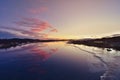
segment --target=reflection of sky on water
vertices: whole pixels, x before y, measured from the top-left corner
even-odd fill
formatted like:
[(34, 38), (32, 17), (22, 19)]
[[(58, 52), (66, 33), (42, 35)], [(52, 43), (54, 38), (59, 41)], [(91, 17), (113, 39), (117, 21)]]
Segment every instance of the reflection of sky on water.
[(19, 46), (15, 48), (0, 50), (0, 79), (5, 80), (100, 80), (100, 76), (101, 76), (101, 80), (115, 80), (110, 78), (118, 77), (120, 71), (119, 70), (120, 66), (119, 59), (119, 51), (111, 50), (112, 51), (107, 51), (107, 49), (101, 49), (93, 47), (82, 46), (75, 45), (75, 46), (67, 44), (63, 42), (53, 42), (48, 43), (40, 43), (30, 44), (22, 46)]

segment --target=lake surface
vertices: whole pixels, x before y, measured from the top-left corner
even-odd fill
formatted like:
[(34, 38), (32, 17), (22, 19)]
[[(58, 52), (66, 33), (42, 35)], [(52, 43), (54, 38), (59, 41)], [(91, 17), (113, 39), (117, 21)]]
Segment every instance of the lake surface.
[(33, 43), (21, 46), (13, 47), (12, 47), (8, 49), (0, 49), (0, 80), (120, 80), (120, 52), (112, 49), (108, 50), (107, 48), (102, 49), (102, 48), (91, 47), (80, 45), (67, 44), (64, 42), (49, 42), (47, 43)]

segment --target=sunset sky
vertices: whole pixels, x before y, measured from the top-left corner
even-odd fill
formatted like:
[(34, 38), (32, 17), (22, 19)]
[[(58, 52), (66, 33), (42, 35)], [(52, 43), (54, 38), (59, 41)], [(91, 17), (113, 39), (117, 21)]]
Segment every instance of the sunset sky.
[(4, 37), (5, 38), (9, 37), (36, 38), (62, 38), (80, 38), (93, 36), (94, 37), (103, 36), (107, 34), (111, 34), (114, 33), (119, 34), (120, 30), (120, 0), (0, 0), (0, 37)]

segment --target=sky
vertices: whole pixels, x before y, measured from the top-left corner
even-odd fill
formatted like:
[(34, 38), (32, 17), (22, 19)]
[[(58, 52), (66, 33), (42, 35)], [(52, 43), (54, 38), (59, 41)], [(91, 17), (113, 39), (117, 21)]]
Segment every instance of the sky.
[(119, 34), (120, 32), (120, 4), (119, 6), (120, 0), (0, 0), (0, 37), (9, 38), (13, 37), (24, 38), (37, 38), (41, 39), (52, 38), (69, 38), (67, 39), (75, 38), (92, 37), (96, 37), (114, 34)]

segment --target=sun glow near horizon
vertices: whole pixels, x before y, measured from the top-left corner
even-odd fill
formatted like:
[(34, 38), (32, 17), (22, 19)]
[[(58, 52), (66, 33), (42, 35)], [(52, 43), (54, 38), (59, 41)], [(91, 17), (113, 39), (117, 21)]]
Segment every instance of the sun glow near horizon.
[[(107, 34), (115, 32), (120, 32), (120, 4), (119, 6), (120, 1), (116, 0), (91, 0), (72, 0), (68, 1), (64, 0), (24, 0), (16, 1), (18, 0), (7, 1), (3, 0), (0, 4), (0, 11), (2, 12), (0, 15), (0, 24), (1, 22), (0, 28), (0, 32), (3, 32), (4, 34), (4, 36), (10, 35), (11, 36), (23, 37), (36, 38), (60, 38), (71, 39), (76, 38), (74, 39), (87, 38), (93, 38), (105, 36)], [(23, 6), (20, 6), (24, 4), (27, 4)], [(0, 34), (2, 37), (3, 35), (2, 33), (2, 35)], [(18, 7), (15, 6), (18, 5)]]

